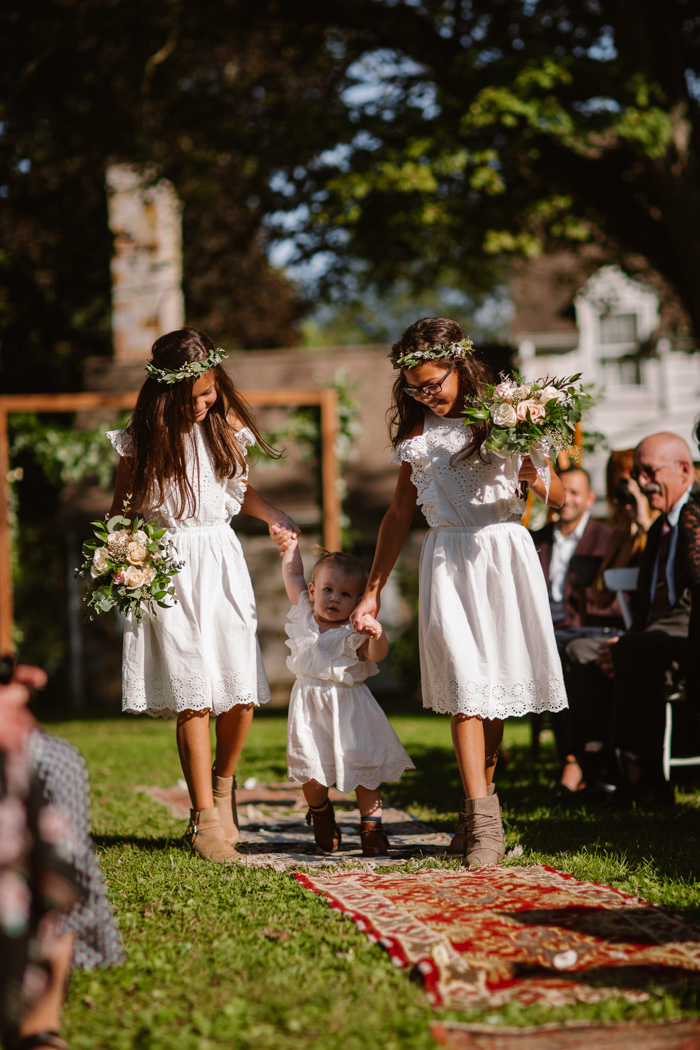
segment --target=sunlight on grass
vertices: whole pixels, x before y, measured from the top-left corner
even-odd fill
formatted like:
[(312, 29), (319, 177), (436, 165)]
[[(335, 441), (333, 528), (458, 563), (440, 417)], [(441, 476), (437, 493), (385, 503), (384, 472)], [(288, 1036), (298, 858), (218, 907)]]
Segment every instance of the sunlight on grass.
[[(181, 776), (172, 721), (128, 717), (117, 719), (63, 721), (47, 727), (73, 741), (86, 757), (91, 777), (95, 836), (108, 887), (128, 949), (128, 961), (117, 969), (74, 975), (66, 1013), (66, 1034), (75, 1050), (146, 1048), (150, 1050), (205, 1050), (230, 1047), (269, 1050), (288, 1048), (414, 1050), (435, 1048), (427, 1026), (433, 1017), (420, 986), (394, 969), (388, 956), (318, 896), (303, 890), (290, 873), (219, 868), (202, 862), (182, 846), (183, 823), (136, 788), (174, 785)], [(616, 886), (696, 921), (700, 920), (698, 797), (692, 780), (677, 792), (678, 805), (662, 814), (578, 808), (561, 802), (554, 792), (555, 758), (551, 739), (543, 733), (537, 765), (532, 765), (529, 721), (509, 722), (497, 778), (510, 850), (521, 845), (524, 853), (513, 864), (544, 863), (583, 879)], [(391, 709), (391, 721), (418, 768), (385, 789), (386, 801), (411, 811), (443, 831), (453, 830), (461, 791), (446, 718), (413, 710), (409, 713)], [(463, 1020), (521, 1025), (567, 1020), (669, 1019), (694, 1012), (698, 1005), (681, 992), (654, 994), (647, 1003), (633, 1005), (619, 1000), (558, 1010), (518, 1006), (451, 1016)], [(238, 773), (239, 782), (252, 775), (260, 782), (285, 781), (285, 712), (269, 711), (256, 715)], [(456, 866), (456, 862), (435, 862), (430, 866)], [(403, 870), (417, 870), (420, 865), (411, 861)]]

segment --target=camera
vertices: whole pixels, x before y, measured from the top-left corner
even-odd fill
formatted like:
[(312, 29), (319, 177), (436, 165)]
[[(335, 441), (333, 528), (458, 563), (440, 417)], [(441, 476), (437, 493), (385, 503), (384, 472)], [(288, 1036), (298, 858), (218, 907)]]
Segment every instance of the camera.
[(629, 482), (627, 478), (622, 478), (617, 484), (612, 495), (612, 501), (619, 506), (626, 507), (631, 507), (635, 506), (636, 502), (629, 486)]

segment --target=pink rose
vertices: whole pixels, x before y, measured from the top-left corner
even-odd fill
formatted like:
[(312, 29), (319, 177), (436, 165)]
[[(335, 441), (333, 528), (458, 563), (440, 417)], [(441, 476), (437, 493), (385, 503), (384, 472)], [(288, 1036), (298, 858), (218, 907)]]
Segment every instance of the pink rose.
[(118, 584), (123, 583), (124, 581), (124, 573), (120, 571), (114, 575), (114, 582)]
[(516, 413), (519, 421), (525, 421), (529, 417), (533, 423), (545, 418), (546, 414), (545, 407), (532, 399), (528, 399), (518, 403), (516, 407)]

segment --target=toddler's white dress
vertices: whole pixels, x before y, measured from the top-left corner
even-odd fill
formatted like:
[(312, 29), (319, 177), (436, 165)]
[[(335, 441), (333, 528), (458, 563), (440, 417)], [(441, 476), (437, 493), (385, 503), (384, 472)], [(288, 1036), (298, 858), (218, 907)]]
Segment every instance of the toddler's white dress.
[[(240, 512), (247, 486), (247, 468), (232, 479), (217, 478), (202, 427), (194, 423), (188, 450), (188, 470), (196, 498), (196, 510), (191, 516), (177, 518), (177, 493), (168, 492), (162, 505), (144, 517), (165, 526), (185, 567), (173, 578), (178, 604), (158, 611), (157, 619), (145, 612), (140, 625), (130, 615), (125, 618), (122, 683), (122, 710), (127, 712), (169, 717), (185, 710), (209, 710), (214, 716), (230, 710), (234, 705), (268, 703), (270, 695), (256, 633), (257, 617), (252, 584), (240, 543), (229, 523)], [(124, 430), (107, 432), (113, 446), (122, 457), (132, 455), (131, 436)], [(256, 442), (253, 433), (246, 427), (235, 435), (244, 451)]]
[(350, 623), (321, 633), (313, 615), (308, 593), (304, 591), (288, 615), (286, 629), (291, 654), (287, 659), (287, 666), (297, 676), (291, 695), (288, 718), (288, 777), (303, 784), (313, 779), (325, 786), (336, 785), (340, 791), (349, 792), (359, 786), (375, 790), (381, 783), (398, 780), (405, 770), (415, 768), (384, 713), (364, 681), (379, 672), (376, 663), (362, 658), (357, 650), (367, 641), (367, 636), (354, 631)]
[(504, 459), (489, 453), (451, 460), (469, 441), (470, 432), (461, 418), (441, 418), (427, 411), (422, 434), (399, 442), (392, 461), (410, 463), (412, 481), (429, 528), (423, 544), (419, 573), (419, 636), (423, 705), (439, 712), (503, 719), (532, 712), (559, 711), (568, 706), (553, 629), (545, 580), (531, 536), (521, 523), (524, 506), (517, 479), (520, 459)]

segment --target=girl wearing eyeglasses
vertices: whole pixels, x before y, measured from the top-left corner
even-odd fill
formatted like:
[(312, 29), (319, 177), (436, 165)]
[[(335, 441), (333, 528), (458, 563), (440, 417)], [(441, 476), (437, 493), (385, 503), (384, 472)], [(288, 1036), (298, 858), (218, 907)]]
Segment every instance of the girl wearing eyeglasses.
[(551, 620), (546, 585), (532, 539), (522, 524), (524, 482), (554, 509), (565, 502), (562, 486), (551, 467), (548, 493), (529, 458), (505, 460), (483, 450), (487, 429), (465, 427), (462, 412), (466, 401), (481, 392), (489, 377), (488, 369), (472, 355), (472, 344), (455, 321), (442, 318), (422, 318), (407, 328), (389, 355), (399, 374), (393, 388), (390, 427), (395, 462), (401, 465), (394, 498), (381, 526), (367, 589), (352, 618), (356, 629), (361, 629), (364, 616), (377, 617), (381, 594), (408, 533), (416, 504), (420, 505), (429, 526), (421, 554), (419, 596), (419, 642), (424, 706), (450, 715), (452, 737), (464, 791), (456, 833), (450, 847), (470, 868), (498, 862), (505, 856), (505, 837), (493, 777), (506, 717), (565, 709), (567, 701)]

